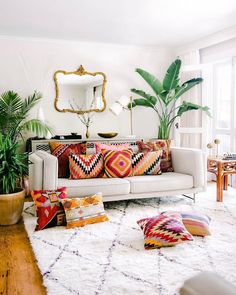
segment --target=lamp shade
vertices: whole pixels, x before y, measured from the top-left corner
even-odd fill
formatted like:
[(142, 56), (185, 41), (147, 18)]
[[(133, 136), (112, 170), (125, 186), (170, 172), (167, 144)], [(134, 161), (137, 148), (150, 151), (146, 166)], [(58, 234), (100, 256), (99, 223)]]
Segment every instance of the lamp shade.
[(37, 111), (37, 119), (43, 122), (45, 122), (45, 118), (43, 108), (40, 106)]
[(130, 102), (130, 98), (124, 95), (120, 97), (119, 100), (116, 101), (109, 109), (113, 114), (117, 116), (121, 113), (123, 109), (127, 107)]

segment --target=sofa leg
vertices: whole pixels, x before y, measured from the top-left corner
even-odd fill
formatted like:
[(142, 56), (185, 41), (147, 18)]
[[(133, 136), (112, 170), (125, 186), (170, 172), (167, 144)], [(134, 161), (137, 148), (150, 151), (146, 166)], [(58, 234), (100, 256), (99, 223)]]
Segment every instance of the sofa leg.
[(182, 194), (183, 196), (192, 200), (193, 200), (194, 204), (196, 200), (196, 193), (193, 193), (193, 197), (190, 196), (185, 194)]

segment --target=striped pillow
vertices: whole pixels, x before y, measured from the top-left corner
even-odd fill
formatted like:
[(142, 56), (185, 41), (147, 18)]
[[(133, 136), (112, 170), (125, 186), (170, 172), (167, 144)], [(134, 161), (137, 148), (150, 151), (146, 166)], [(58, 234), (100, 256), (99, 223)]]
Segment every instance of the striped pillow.
[(161, 169), (160, 165), (161, 161), (162, 151), (152, 151), (154, 152), (143, 153), (133, 154), (132, 157), (132, 164), (133, 174), (134, 176), (145, 175), (156, 175), (161, 174)]
[(183, 212), (185, 213), (181, 213), (182, 219), (183, 222), (186, 228), (192, 235), (201, 236), (206, 236), (211, 235), (209, 227), (210, 222), (211, 218), (206, 215), (198, 213), (192, 212)]
[(75, 198), (71, 199), (69, 198), (62, 200), (61, 201), (62, 204), (65, 211), (66, 218), (67, 224), (67, 228), (81, 227), (86, 225), (89, 224), (107, 221), (109, 219), (108, 218), (104, 210), (104, 207), (102, 199), (102, 193), (98, 193), (94, 195), (89, 197), (79, 198)]
[(170, 216), (177, 213), (181, 214), (182, 219), (183, 223), (186, 228), (192, 235), (199, 236), (206, 236), (211, 235), (209, 227), (211, 219), (206, 215), (200, 213), (192, 212), (186, 212), (167, 211), (160, 213), (163, 214), (168, 215)]

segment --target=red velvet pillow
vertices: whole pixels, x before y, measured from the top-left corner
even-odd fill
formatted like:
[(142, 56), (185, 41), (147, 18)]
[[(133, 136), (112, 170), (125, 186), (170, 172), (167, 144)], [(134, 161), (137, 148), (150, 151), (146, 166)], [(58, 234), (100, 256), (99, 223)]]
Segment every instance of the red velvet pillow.
[(68, 158), (70, 153), (77, 154), (81, 154), (82, 152), (80, 143), (76, 144), (59, 144), (61, 143), (51, 141), (49, 143), (52, 155), (56, 156), (58, 159), (58, 177), (61, 178), (68, 178), (70, 174), (69, 171), (69, 158)]
[(35, 190), (31, 192), (32, 197), (34, 201), (36, 209), (38, 219), (37, 220), (37, 225), (35, 229), (36, 231), (52, 227), (59, 225), (65, 225), (66, 223), (65, 215), (64, 210), (61, 203), (60, 204), (60, 200), (67, 198), (67, 194), (65, 186), (56, 190)]

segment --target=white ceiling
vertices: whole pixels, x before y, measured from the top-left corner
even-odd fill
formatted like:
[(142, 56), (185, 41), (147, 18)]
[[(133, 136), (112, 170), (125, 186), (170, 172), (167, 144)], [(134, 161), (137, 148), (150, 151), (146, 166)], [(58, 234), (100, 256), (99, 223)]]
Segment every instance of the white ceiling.
[(0, 0), (0, 35), (8, 35), (65, 39), (114, 43), (153, 46), (169, 46), (173, 47), (182, 45), (196, 40), (236, 24), (236, 0), (17, 0)]

